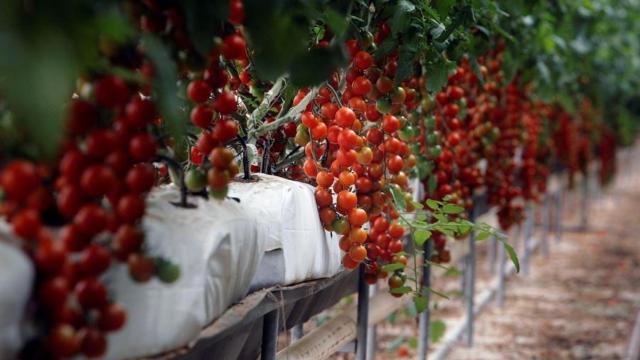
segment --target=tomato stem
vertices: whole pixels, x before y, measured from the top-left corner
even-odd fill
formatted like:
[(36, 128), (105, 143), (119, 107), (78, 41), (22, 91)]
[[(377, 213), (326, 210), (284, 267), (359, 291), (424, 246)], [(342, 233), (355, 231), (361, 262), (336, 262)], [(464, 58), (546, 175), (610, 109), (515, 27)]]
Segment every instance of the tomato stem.
[(248, 180), (251, 178), (249, 161), (247, 151), (247, 144), (244, 138), (240, 136), (237, 137), (241, 145), (242, 149), (242, 152), (243, 173), (243, 178), (244, 180)]

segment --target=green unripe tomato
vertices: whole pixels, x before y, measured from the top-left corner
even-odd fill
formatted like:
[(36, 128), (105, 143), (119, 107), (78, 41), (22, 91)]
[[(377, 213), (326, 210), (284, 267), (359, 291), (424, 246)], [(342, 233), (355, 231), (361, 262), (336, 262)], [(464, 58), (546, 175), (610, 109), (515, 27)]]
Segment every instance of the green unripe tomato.
[(431, 147), (430, 147), (429, 151), (431, 156), (435, 158), (439, 157), (442, 151), (442, 149), (440, 145), (436, 145)]
[(428, 134), (426, 139), (428, 145), (437, 145), (440, 141), (440, 133), (437, 131), (432, 131), (432, 132)]
[(376, 109), (383, 115), (388, 113), (391, 109), (391, 103), (388, 99), (384, 98), (379, 98), (376, 102)]
[(222, 200), (227, 196), (228, 192), (228, 186), (225, 186), (221, 188), (210, 188), (209, 191), (210, 196), (218, 200)]
[(157, 276), (159, 280), (165, 283), (172, 283), (176, 281), (180, 276), (180, 267), (175, 264), (165, 260), (162, 260), (157, 263), (157, 272), (156, 276)]
[(309, 132), (303, 124), (298, 124), (297, 129), (296, 135), (294, 139), (295, 143), (300, 146), (304, 146), (310, 141), (310, 137)]
[(332, 225), (333, 231), (341, 235), (346, 235), (349, 231), (349, 225), (346, 219), (344, 218), (339, 218), (335, 220), (334, 221)]
[(421, 104), (421, 106), (424, 113), (427, 113), (433, 109), (434, 105), (434, 103), (430, 96), (426, 96), (422, 99)]
[(435, 128), (436, 123), (435, 118), (434, 116), (429, 116), (425, 119), (424, 124), (427, 130), (431, 130)]
[(192, 192), (199, 192), (203, 190), (206, 186), (207, 182), (207, 177), (204, 171), (200, 169), (196, 168), (192, 168), (186, 172), (185, 177), (185, 184), (188, 190)]
[(391, 100), (393, 104), (403, 104), (405, 101), (406, 97), (406, 93), (403, 87), (397, 87), (392, 91)]
[(408, 126), (403, 129), (401, 129), (398, 133), (400, 139), (406, 142), (411, 140), (412, 136), (412, 128)]

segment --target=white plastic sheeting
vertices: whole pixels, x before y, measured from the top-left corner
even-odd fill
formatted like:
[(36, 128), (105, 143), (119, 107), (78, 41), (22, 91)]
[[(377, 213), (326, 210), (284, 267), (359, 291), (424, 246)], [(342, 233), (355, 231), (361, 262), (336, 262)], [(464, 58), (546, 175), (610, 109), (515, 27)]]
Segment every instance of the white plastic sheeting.
[(10, 239), (10, 230), (5, 221), (0, 221), (0, 359), (12, 359), (25, 340), (21, 331), (24, 313), (30, 294), (34, 277), (34, 267), (22, 250), (4, 240)]
[[(104, 276), (104, 280), (114, 298), (127, 309), (128, 319), (123, 329), (109, 335), (107, 359), (133, 358), (160, 354), (186, 345), (198, 338), (201, 330), (217, 318), (231, 305), (242, 299), (248, 292), (266, 252), (273, 251), (283, 254), (273, 258), (284, 264), (272, 264), (259, 271), (268, 272), (275, 268), (274, 274), (262, 274), (261, 282), (286, 285), (306, 280), (333, 276), (341, 270), (341, 251), (338, 246), (338, 239), (323, 229), (318, 217), (313, 188), (306, 184), (268, 175), (260, 175), (259, 182), (234, 182), (230, 184), (230, 196), (240, 199), (239, 203), (230, 199), (219, 201), (193, 197), (188, 199), (196, 208), (183, 208), (172, 205), (179, 199), (179, 191), (173, 185), (156, 189), (148, 196), (146, 213), (143, 223), (149, 255), (163, 256), (180, 266), (181, 275), (174, 284), (165, 284), (156, 279), (142, 285), (131, 280), (126, 265), (116, 263)], [(19, 249), (0, 241), (0, 359), (11, 358), (21, 344), (19, 327), (32, 284), (34, 273), (31, 263)], [(10, 231), (5, 222), (4, 228), (7, 235)]]
[(174, 284), (165, 284), (155, 279), (145, 284), (136, 283), (130, 279), (126, 266), (116, 266), (107, 276), (107, 283), (114, 296), (127, 310), (129, 317), (124, 329), (110, 336), (107, 358), (114, 359), (129, 358), (162, 353), (183, 346), (196, 339), (202, 329), (225, 311), (227, 307), (245, 296), (265, 249), (264, 243), (258, 240), (255, 223), (234, 200), (210, 201), (200, 198), (190, 197), (189, 201), (197, 205), (195, 209), (178, 208), (169, 202), (178, 200), (178, 191), (171, 186), (153, 191), (149, 199), (144, 224), (150, 254), (165, 256), (180, 266), (181, 276)]
[(285, 266), (284, 284), (290, 284), (310, 279), (315, 279), (333, 276), (341, 270), (341, 253), (336, 235), (332, 235), (324, 230), (318, 216), (313, 187), (307, 184), (269, 175), (259, 174), (259, 181), (253, 182), (232, 182), (230, 186), (229, 195), (240, 199), (240, 207), (255, 220), (258, 226), (259, 241), (265, 243), (267, 250), (282, 248)]

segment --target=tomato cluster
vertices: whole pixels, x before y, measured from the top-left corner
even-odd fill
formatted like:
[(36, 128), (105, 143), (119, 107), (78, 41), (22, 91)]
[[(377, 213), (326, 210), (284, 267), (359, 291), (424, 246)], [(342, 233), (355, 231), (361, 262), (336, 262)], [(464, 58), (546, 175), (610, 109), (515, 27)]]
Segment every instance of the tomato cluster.
[[(209, 186), (209, 194), (218, 199), (224, 198), (228, 190), (227, 185), (238, 173), (239, 169), (234, 160), (235, 154), (226, 146), (238, 137), (238, 124), (232, 117), (239, 109), (238, 91), (241, 86), (248, 86), (253, 80), (246, 69), (248, 62), (246, 43), (240, 27), (232, 27), (222, 30), (213, 40), (206, 59), (196, 59), (198, 55), (191, 40), (187, 35), (186, 20), (179, 4), (168, 2), (146, 1), (132, 12), (139, 17), (141, 30), (160, 34), (180, 51), (176, 56), (181, 66), (179, 75), (186, 80), (185, 96), (192, 104), (189, 117), (195, 132), (199, 133), (195, 142), (190, 148), (189, 159), (192, 167), (185, 177), (186, 186), (194, 193), (199, 193)], [(231, 25), (241, 25), (244, 20), (244, 8), (241, 0), (231, 0), (228, 20)], [(204, 62), (204, 67), (193, 64)]]
[[(238, 66), (246, 66), (246, 46), (241, 33), (233, 33), (220, 40), (222, 44), (212, 49), (209, 60), (209, 65), (202, 74), (202, 78), (192, 80), (187, 87), (187, 97), (196, 104), (191, 110), (190, 117), (192, 124), (201, 130), (196, 143), (191, 149), (190, 159), (192, 164), (201, 168), (208, 168), (207, 175), (207, 183), (214, 198), (224, 198), (227, 193), (227, 184), (240, 171), (234, 161), (235, 154), (224, 146), (238, 136), (238, 124), (231, 116), (238, 110), (238, 103), (236, 92), (238, 85), (238, 80), (230, 82), (231, 77), (221, 61), (238, 61)], [(189, 189), (196, 192), (202, 190), (204, 183), (200, 182), (192, 183)], [(209, 154), (208, 158), (209, 162), (205, 164), (205, 154)]]
[[(347, 47), (351, 56), (351, 64), (344, 74), (335, 73), (319, 91), (300, 117), (300, 125), (296, 128), (295, 143), (304, 147), (306, 158), (303, 165), (303, 171), (316, 185), (315, 196), (322, 224), (326, 229), (342, 235), (339, 244), (345, 254), (341, 262), (346, 268), (353, 269), (361, 262), (366, 261), (367, 276), (370, 281), (375, 281), (378, 275), (387, 276), (380, 269), (379, 263), (394, 262), (394, 254), (403, 251), (404, 228), (396, 221), (399, 216), (391, 200), (390, 188), (394, 187), (401, 193), (409, 187), (407, 170), (415, 166), (416, 161), (406, 142), (399, 137), (407, 109), (416, 107), (415, 100), (416, 92), (411, 86), (395, 86), (392, 79), (395, 75), (396, 57), (390, 56), (376, 62), (366, 45), (355, 40), (348, 40)], [(310, 90), (302, 89), (294, 100), (294, 105), (300, 103)]]
[[(526, 88), (519, 84), (518, 77), (506, 84), (502, 70), (503, 45), (499, 42), (495, 49), (478, 59), (475, 71), (470, 60), (463, 60), (458, 68), (450, 75), (446, 86), (434, 96), (434, 102), (424, 91), (421, 109), (426, 119), (421, 125), (420, 154), (429, 165), (430, 173), (424, 180), (427, 198), (445, 200), (472, 210), (474, 190), (486, 188), (489, 205), (497, 206), (500, 226), (505, 230), (522, 220), (523, 201), (537, 201), (540, 195), (546, 191), (546, 182), (549, 172), (550, 140), (542, 135), (546, 126), (545, 105), (530, 100)], [(446, 247), (446, 236), (437, 233), (434, 237), (435, 250), (432, 261), (446, 262), (450, 257)]]
[[(143, 253), (144, 234), (138, 226), (145, 212), (145, 198), (156, 182), (156, 170), (153, 164), (159, 144), (148, 128), (154, 126), (158, 117), (154, 103), (117, 76), (107, 74), (96, 78), (86, 86), (92, 89), (91, 99), (74, 98), (70, 103), (66, 137), (56, 166), (39, 165), (25, 160), (15, 160), (5, 166), (0, 177), (5, 196), (4, 213), (10, 220), (14, 233), (23, 240), (23, 246), (32, 257), (38, 272), (35, 295), (39, 313), (44, 314), (44, 326), (49, 334), (39, 343), (51, 353), (63, 357), (73, 356), (80, 353), (88, 357), (100, 356), (107, 350), (104, 333), (120, 329), (127, 318), (123, 308), (109, 298), (107, 289), (99, 277), (110, 268), (114, 260), (127, 264), (132, 278), (138, 281), (147, 281), (157, 273), (156, 261)], [(164, 281), (175, 281), (176, 270), (163, 270), (158, 277)]]

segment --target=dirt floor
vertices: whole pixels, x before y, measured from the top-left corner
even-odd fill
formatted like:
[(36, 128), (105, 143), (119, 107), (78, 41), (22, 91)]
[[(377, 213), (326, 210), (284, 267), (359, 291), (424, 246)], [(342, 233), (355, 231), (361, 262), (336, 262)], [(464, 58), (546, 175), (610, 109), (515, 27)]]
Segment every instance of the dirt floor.
[[(532, 359), (624, 359), (635, 318), (640, 308), (640, 207), (640, 148), (619, 158), (621, 171), (614, 184), (604, 191), (591, 190), (587, 229), (579, 231), (581, 199), (579, 190), (563, 197), (563, 232), (559, 242), (554, 238), (549, 241), (550, 254), (545, 257), (539, 249), (532, 258), (528, 276), (519, 273), (509, 278), (504, 306), (500, 308), (492, 301), (475, 322), (474, 347), (468, 348), (460, 341), (454, 345), (447, 358), (455, 360)], [(414, 358), (416, 354), (417, 323), (411, 309), (397, 312), (377, 327), (376, 359)], [(432, 311), (434, 320), (443, 322), (449, 331), (462, 319), (464, 312), (460, 277), (438, 277), (435, 286), (451, 295), (451, 300), (437, 299), (437, 307)], [(493, 276), (486, 265), (487, 245), (482, 243), (479, 247), (476, 295), (486, 291)], [(335, 354), (331, 359), (353, 359), (353, 353)], [(431, 345), (429, 353), (432, 357), (442, 345), (442, 341)], [(522, 242), (515, 244), (522, 258)]]
[[(640, 210), (640, 173), (637, 166), (630, 167), (626, 164), (624, 171), (633, 171), (622, 176), (614, 186), (597, 197), (590, 206), (588, 231), (565, 231), (560, 242), (552, 242), (550, 257), (535, 256), (531, 264), (531, 273), (529, 277), (515, 276), (509, 284), (504, 308), (490, 307), (480, 317), (476, 323), (474, 348), (456, 346), (447, 359), (623, 359), (634, 321), (640, 306)], [(565, 212), (566, 223), (578, 223), (575, 214), (580, 202), (569, 200)]]

